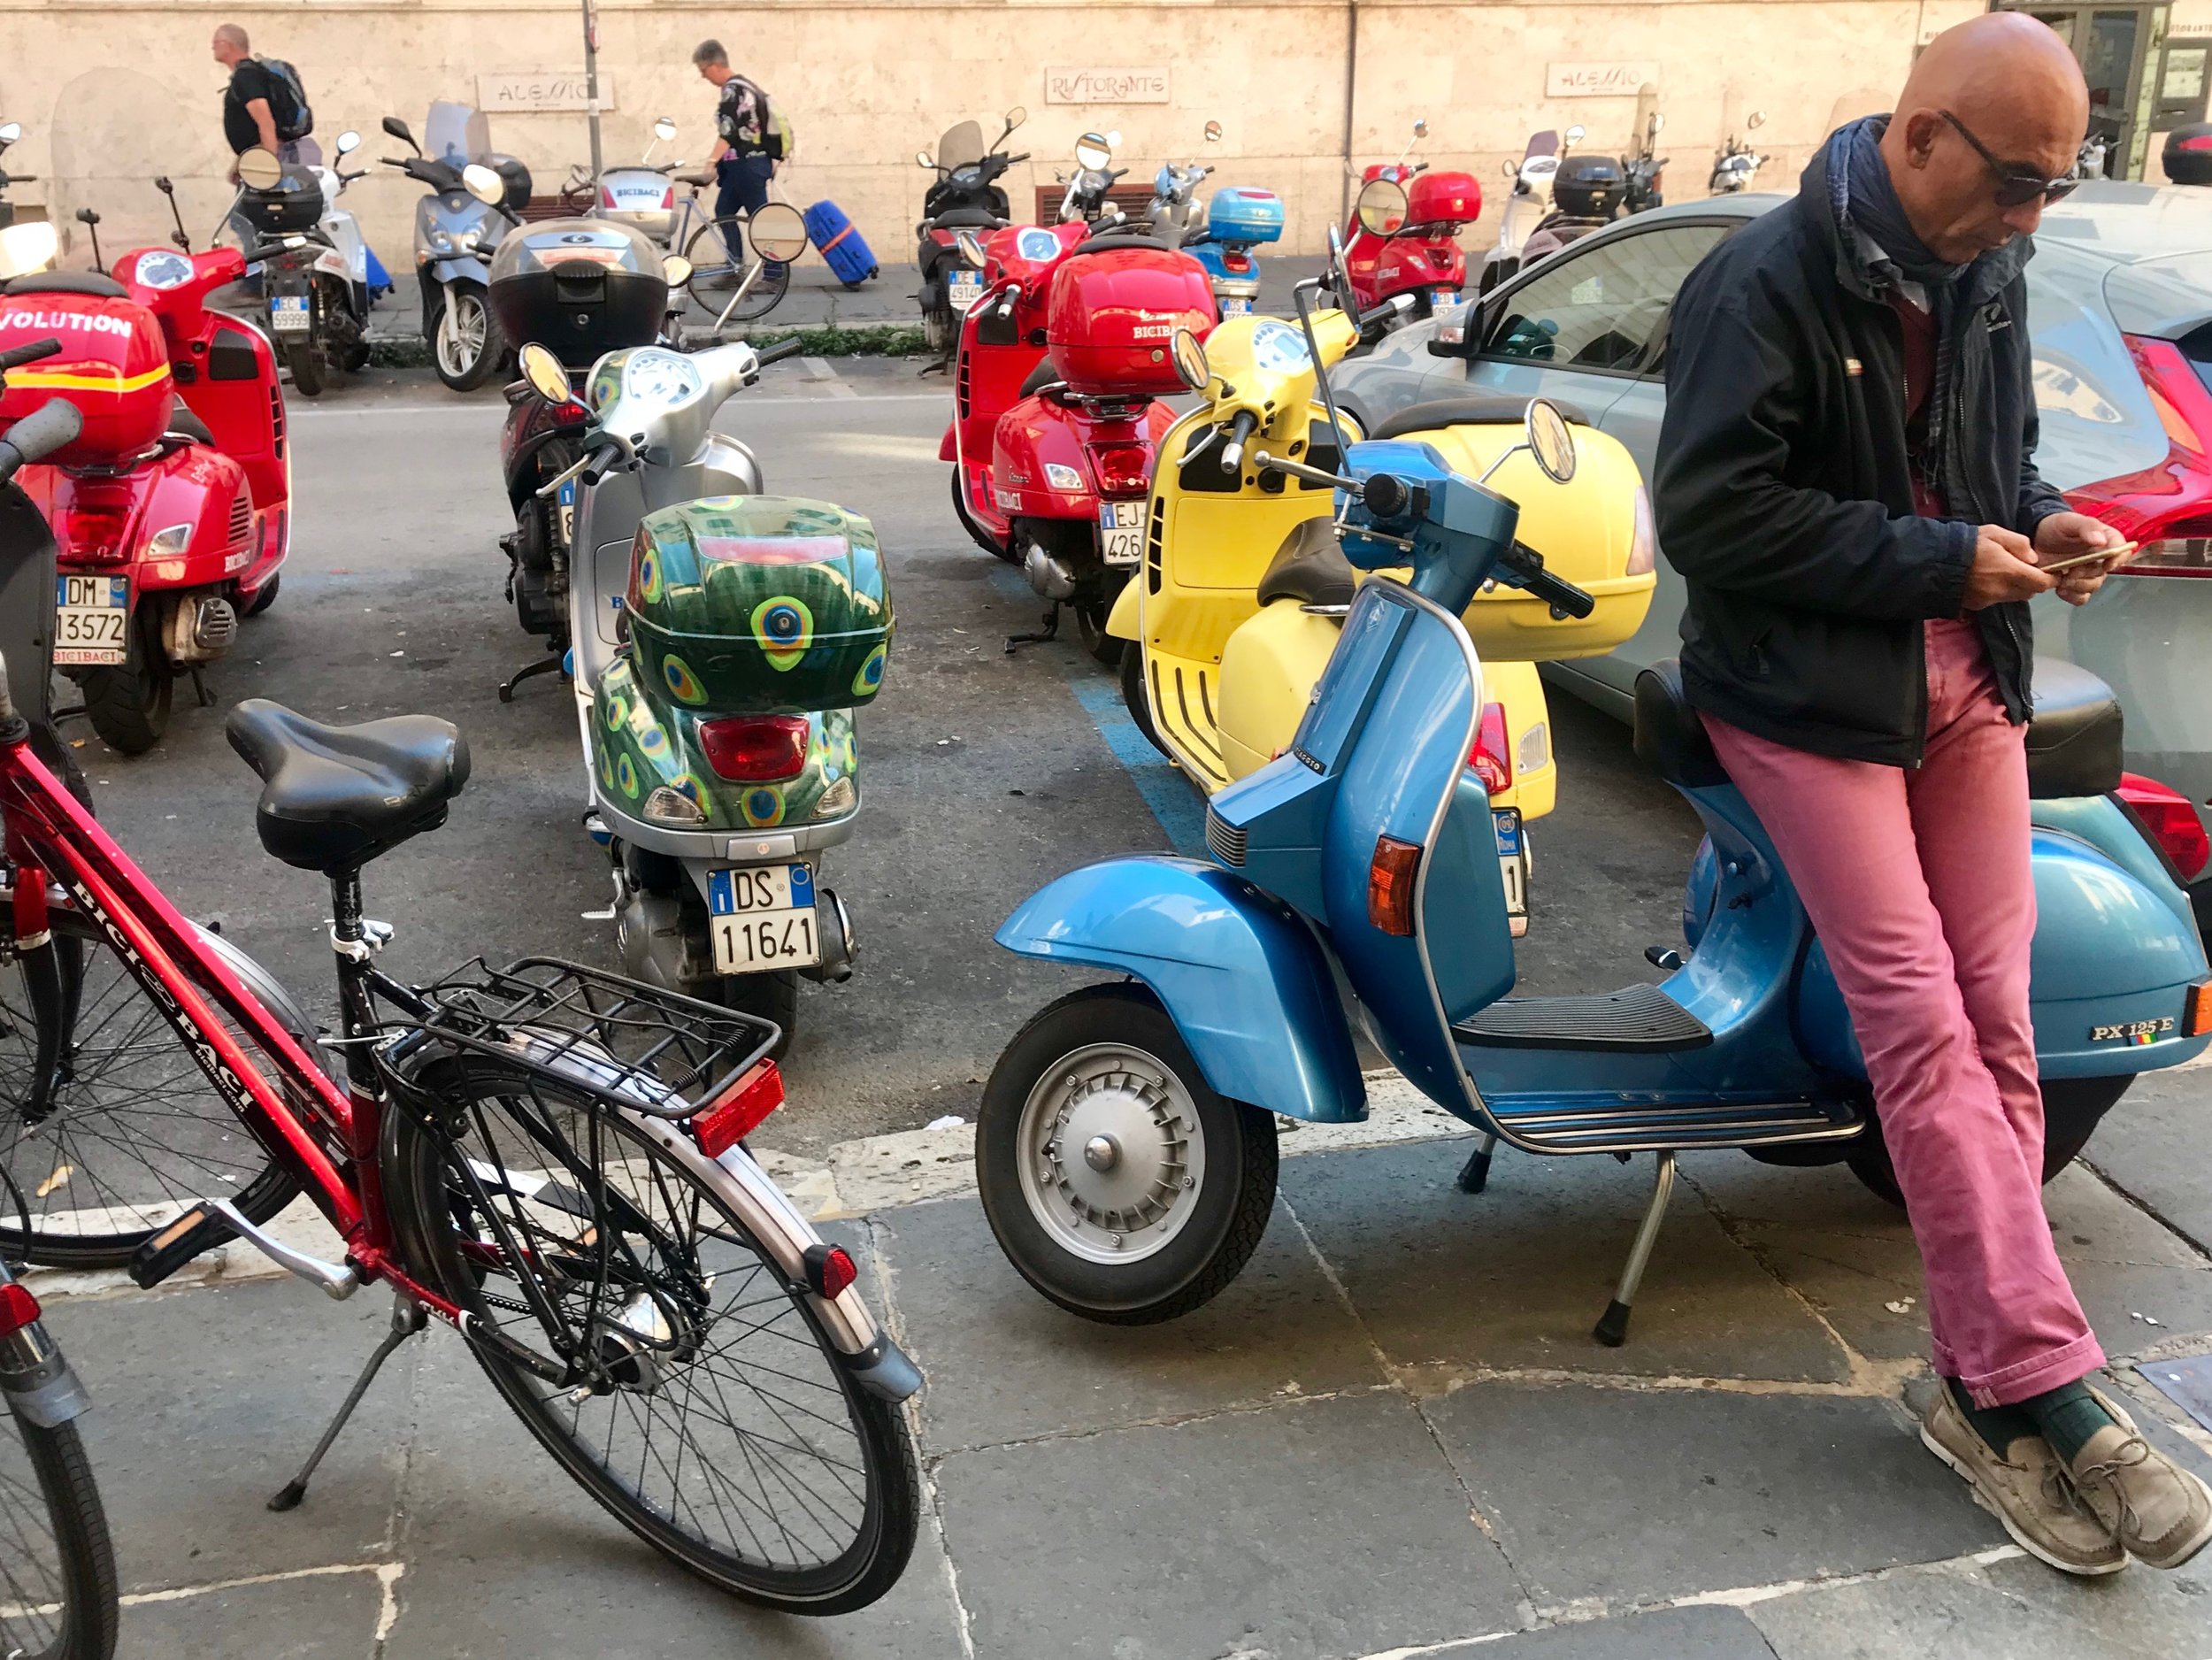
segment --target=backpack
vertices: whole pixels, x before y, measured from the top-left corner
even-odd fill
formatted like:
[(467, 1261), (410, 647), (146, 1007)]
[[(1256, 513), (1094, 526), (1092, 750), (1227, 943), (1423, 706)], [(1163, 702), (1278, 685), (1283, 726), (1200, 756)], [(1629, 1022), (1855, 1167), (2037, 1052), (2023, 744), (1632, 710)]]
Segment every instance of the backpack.
[(313, 117), (297, 70), (287, 61), (264, 57), (255, 59), (268, 74), (271, 85), (271, 112), (279, 140), (288, 143), (307, 136), (313, 131)]
[(772, 152), (774, 158), (783, 162), (794, 159), (796, 146), (795, 134), (787, 117), (779, 106), (771, 114), (768, 129), (770, 141), (775, 147)]
[(763, 157), (780, 161), (789, 154), (789, 127), (774, 107), (766, 90), (744, 76), (733, 76), (733, 81), (742, 82), (752, 93), (760, 121), (761, 135), (756, 146), (740, 150), (738, 141), (733, 141), (733, 153), (743, 158)]

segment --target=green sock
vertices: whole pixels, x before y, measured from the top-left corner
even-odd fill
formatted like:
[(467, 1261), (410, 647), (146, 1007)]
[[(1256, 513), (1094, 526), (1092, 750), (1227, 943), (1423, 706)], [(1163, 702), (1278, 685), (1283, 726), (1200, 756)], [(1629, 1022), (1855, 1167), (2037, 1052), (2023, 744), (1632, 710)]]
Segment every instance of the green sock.
[(1955, 1403), (1979, 1437), (2001, 1457), (2006, 1456), (2013, 1441), (2041, 1433), (2036, 1420), (2019, 1406), (2001, 1406), (1985, 1409), (1975, 1405), (1963, 1384), (1958, 1379), (1943, 1379)]
[(2116, 1426), (2116, 1420), (2093, 1396), (2084, 1381), (2078, 1380), (2023, 1400), (2016, 1405), (2032, 1418), (2060, 1457), (2070, 1464), (2083, 1448), (2101, 1429)]

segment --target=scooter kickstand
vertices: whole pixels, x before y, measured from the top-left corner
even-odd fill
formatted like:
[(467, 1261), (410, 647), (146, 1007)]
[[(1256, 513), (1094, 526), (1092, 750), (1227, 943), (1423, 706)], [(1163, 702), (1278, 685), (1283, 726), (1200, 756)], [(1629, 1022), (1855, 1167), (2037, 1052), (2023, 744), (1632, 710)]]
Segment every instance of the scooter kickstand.
[(309, 1479), (339, 1435), (384, 1364), (403, 1341), (424, 1330), (427, 1317), (421, 1305), (404, 1295), (396, 1295), (389, 1329), (368, 1360), (334, 1417), (296, 1477), (265, 1503), (268, 1510), (283, 1513), (297, 1507), (303, 1498)]
[(1456, 1185), (1462, 1193), (1478, 1195), (1485, 1190), (1497, 1136), (1486, 1134), (1479, 1137), (1476, 1149), (1469, 1157), (1456, 1179)]
[(1670, 1149), (1659, 1152), (1651, 1196), (1619, 1280), (1616, 1295), (1594, 1327), (1594, 1337), (1601, 1345), (1617, 1348), (1624, 1344), (1632, 1308), (1670, 1203), (1675, 1175), (1675, 1152)]
[(549, 655), (526, 665), (517, 672), (498, 688), (498, 699), (503, 703), (512, 703), (516, 688), (526, 680), (557, 672), (563, 665), (560, 657)]
[(1045, 614), (1041, 632), (1007, 635), (1004, 649), (1005, 654), (1012, 655), (1021, 644), (1050, 642), (1056, 640), (1060, 617), (1061, 602), (1055, 601), (1050, 610)]

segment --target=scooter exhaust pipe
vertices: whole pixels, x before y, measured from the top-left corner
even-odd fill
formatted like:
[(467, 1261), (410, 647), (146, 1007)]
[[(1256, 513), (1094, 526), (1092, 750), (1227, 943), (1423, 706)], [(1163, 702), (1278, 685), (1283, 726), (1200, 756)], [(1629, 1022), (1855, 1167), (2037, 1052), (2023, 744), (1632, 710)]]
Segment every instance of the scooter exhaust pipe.
[(1041, 596), (1056, 601), (1064, 601), (1074, 597), (1077, 584), (1075, 575), (1064, 562), (1046, 551), (1041, 545), (1032, 541), (1024, 559), (1023, 569), (1025, 580)]
[(817, 930), (821, 947), (820, 960), (814, 965), (798, 971), (803, 977), (818, 982), (841, 983), (851, 978), (858, 945), (848, 910), (833, 889), (824, 888), (818, 891), (817, 911)]

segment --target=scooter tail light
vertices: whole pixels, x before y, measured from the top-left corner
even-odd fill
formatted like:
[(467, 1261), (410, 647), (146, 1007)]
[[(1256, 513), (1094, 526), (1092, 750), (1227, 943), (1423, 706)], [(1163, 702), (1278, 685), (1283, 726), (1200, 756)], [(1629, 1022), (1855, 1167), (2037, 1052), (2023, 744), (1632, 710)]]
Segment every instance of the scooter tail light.
[(2212, 982), (2202, 982), (2189, 988), (2185, 995), (2182, 1036), (2195, 1037), (2212, 1033)]
[(1248, 273), (1253, 268), (1254, 263), (1249, 256), (1240, 252), (1225, 252), (1223, 257), (1224, 266), (1227, 271), (1240, 274)]
[(2212, 134), (2202, 134), (2177, 141), (2173, 146), (2177, 150), (2185, 152), (2200, 152), (2212, 150)]
[(601, 205), (607, 209), (616, 209), (619, 204), (611, 188), (603, 184), (601, 196)]
[(2137, 815), (2185, 880), (2194, 880), (2212, 862), (2212, 841), (2193, 802), (2160, 781), (2131, 772), (2123, 772), (2116, 794)]
[(660, 205), (664, 210), (672, 210), (675, 205), (675, 199), (672, 183), (664, 190), (663, 201)]
[(2131, 335), (2123, 338), (2170, 443), (2164, 459), (2137, 473), (2082, 486), (2068, 493), (2070, 505), (2114, 526), (2139, 545), (2118, 573), (2140, 576), (2212, 577), (2212, 396), (2187, 357), (2173, 342)]
[(710, 768), (722, 779), (736, 782), (775, 782), (797, 776), (805, 767), (810, 735), (810, 721), (804, 716), (747, 716), (702, 721), (696, 729), (700, 746)]
[(1655, 519), (1647, 487), (1640, 485), (1635, 489), (1633, 522), (1630, 556), (1624, 573), (1632, 577), (1655, 573), (1656, 553)]
[(1152, 456), (1148, 447), (1131, 444), (1102, 444), (1088, 447), (1101, 494), (1111, 496), (1141, 496), (1149, 488)]
[(42, 1310), (34, 1294), (20, 1284), (12, 1281), (0, 1287), (0, 1337), (11, 1336), (42, 1318)]
[(1414, 934), (1414, 897), (1421, 847), (1386, 834), (1379, 836), (1371, 862), (1368, 896), (1369, 921), (1379, 933), (1409, 938)]
[(763, 1060), (742, 1074), (715, 1100), (689, 1120), (695, 1141), (708, 1157), (716, 1157), (740, 1142), (785, 1103), (786, 1095), (780, 1070), (773, 1060)]
[(1476, 772), (1489, 794), (1495, 795), (1511, 788), (1514, 776), (1510, 745), (1504, 705), (1493, 702), (1483, 706), (1476, 739), (1468, 757), (1468, 766)]

